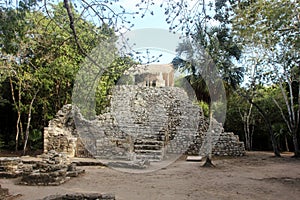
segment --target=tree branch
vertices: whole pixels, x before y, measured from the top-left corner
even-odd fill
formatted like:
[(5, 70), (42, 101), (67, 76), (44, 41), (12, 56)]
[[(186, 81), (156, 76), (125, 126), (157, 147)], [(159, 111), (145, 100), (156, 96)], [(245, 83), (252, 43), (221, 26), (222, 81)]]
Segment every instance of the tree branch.
[(280, 111), (282, 117), (286, 123), (290, 133), (292, 133), (291, 127), (289, 122), (286, 118), (281, 107), (279, 105), (277, 101), (273, 98), (271, 99), (273, 100), (275, 104), (278, 108)]
[(72, 30), (75, 41), (78, 48), (81, 53), (85, 56), (87, 56), (86, 52), (83, 49), (79, 41), (76, 30), (74, 24), (74, 17), (68, 0), (64, 0), (64, 6), (66, 9), (68, 14), (70, 25), (69, 25), (71, 30)]

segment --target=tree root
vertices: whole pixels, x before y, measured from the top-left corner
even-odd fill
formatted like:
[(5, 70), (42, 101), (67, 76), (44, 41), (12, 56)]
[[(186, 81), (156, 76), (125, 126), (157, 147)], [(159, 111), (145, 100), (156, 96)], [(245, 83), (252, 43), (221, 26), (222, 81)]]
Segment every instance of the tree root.
[(215, 166), (212, 162), (210, 158), (208, 157), (206, 157), (206, 160), (205, 163), (201, 166), (204, 167), (214, 168)]

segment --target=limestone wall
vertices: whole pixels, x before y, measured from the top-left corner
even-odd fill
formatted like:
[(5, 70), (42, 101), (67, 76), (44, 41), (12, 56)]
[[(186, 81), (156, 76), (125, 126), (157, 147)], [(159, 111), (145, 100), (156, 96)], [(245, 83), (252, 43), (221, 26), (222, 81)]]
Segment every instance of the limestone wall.
[[(208, 120), (205, 119), (200, 109), (192, 104), (184, 90), (174, 87), (164, 87), (160, 88), (154, 87), (122, 86), (118, 86), (114, 89), (111, 101), (111, 106), (108, 113), (98, 116), (93, 120), (86, 120), (70, 105), (66, 105), (57, 114), (56, 118), (50, 121), (48, 126), (45, 130), (44, 136), (45, 140), (44, 145), (44, 152), (48, 151), (52, 149), (62, 152), (66, 152), (69, 156), (75, 156), (82, 157), (90, 155), (101, 158), (133, 160), (138, 159), (146, 159), (158, 161), (164, 159), (165, 155), (169, 153), (184, 153), (197, 155), (209, 126)], [(245, 151), (243, 142), (240, 142), (237, 136), (232, 133), (225, 133), (220, 124), (212, 128), (216, 132), (222, 132), (216, 145), (213, 149), (214, 155), (224, 155), (235, 156), (244, 155)], [(76, 121), (76, 129), (74, 121)], [(85, 145), (86, 149), (82, 146)]]
[(50, 120), (48, 127), (44, 127), (44, 153), (50, 152), (48, 151), (53, 150), (58, 152), (62, 152), (66, 153), (69, 157), (91, 157), (87, 151), (82, 143), (80, 138), (79, 138), (76, 130), (73, 116), (72, 111), (72, 105), (68, 104), (59, 110), (54, 119)]
[(230, 156), (241, 156), (245, 154), (245, 150), (244, 143), (239, 141), (239, 139), (238, 135), (234, 135), (234, 133), (230, 132), (222, 132), (219, 140), (213, 149), (213, 152), (211, 152), (215, 155)]

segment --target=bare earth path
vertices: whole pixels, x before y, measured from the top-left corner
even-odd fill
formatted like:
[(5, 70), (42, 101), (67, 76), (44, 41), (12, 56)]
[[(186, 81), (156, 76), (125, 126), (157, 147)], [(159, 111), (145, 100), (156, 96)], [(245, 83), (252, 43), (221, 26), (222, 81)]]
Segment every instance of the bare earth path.
[(300, 159), (290, 158), (291, 154), (287, 155), (283, 153), (283, 158), (274, 158), (271, 153), (261, 152), (248, 152), (246, 156), (238, 158), (225, 158), (214, 160), (215, 168), (200, 168), (201, 163), (186, 162), (184, 159), (180, 159), (166, 168), (153, 172), (144, 174), (134, 174), (121, 172), (111, 169), (97, 166), (83, 167), (86, 171), (85, 175), (75, 178), (60, 186), (21, 186), (13, 184), (17, 179), (0, 179), (0, 183), (3, 188), (9, 188), (10, 194), (21, 194), (17, 199), (31, 200), (36, 199), (40, 199), (48, 195), (80, 192), (81, 193), (95, 192), (102, 193), (110, 193), (115, 194), (117, 200), (169, 200), (173, 199), (180, 200), (219, 199), (282, 199), (293, 200), (300, 199)]

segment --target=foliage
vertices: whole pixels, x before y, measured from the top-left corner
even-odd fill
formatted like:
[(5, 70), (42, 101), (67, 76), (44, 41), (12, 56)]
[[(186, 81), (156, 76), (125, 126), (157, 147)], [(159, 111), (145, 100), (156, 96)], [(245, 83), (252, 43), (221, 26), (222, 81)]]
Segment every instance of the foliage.
[[(255, 60), (256, 76), (255, 82), (260, 82), (264, 81), (270, 84), (278, 84), (281, 90), (282, 95), (281, 97), (284, 101), (286, 105), (280, 106), (277, 101), (270, 101), (278, 106), (278, 114), (282, 116), (282, 120), (286, 123), (293, 138), (295, 156), (300, 156), (299, 144), (298, 140), (299, 134), (299, 122), (300, 110), (298, 106), (300, 103), (299, 99), (300, 91), (299, 68), (300, 51), (299, 44), (300, 39), (299, 35), (300, 20), (299, 16), (300, 8), (298, 1), (285, 0), (280, 2), (274, 0), (268, 1), (257, 0), (259, 1), (241, 1), (235, 4), (235, 11), (236, 15), (233, 20), (233, 25), (234, 31), (238, 37), (238, 41), (246, 47), (253, 46), (259, 50), (260, 55), (251, 58)], [(284, 106), (286, 109), (284, 112)]]
[[(31, 148), (36, 148), (42, 144), (41, 132), (48, 122), (64, 104), (70, 103), (75, 76), (84, 58), (74, 40), (72, 31), (69, 27), (68, 18), (62, 3), (47, 9), (47, 15), (37, 10), (21, 7), (16, 9), (9, 7), (1, 7), (0, 18), (1, 22), (0, 29), (3, 34), (0, 37), (1, 45), (1, 72), (3, 79), (1, 86), (6, 93), (2, 93), (2, 98), (15, 108), (9, 112), (15, 113), (19, 113), (20, 121), (12, 114), (13, 120), (16, 121), (16, 127), (10, 129), (11, 134), (18, 129), (16, 137), (16, 149), (19, 143), (22, 145), (26, 144), (26, 137), (28, 137)], [(93, 24), (82, 18), (78, 13), (74, 13), (74, 19), (76, 20), (77, 32), (82, 49), (86, 52), (90, 52), (98, 43), (107, 38), (116, 38), (112, 29), (104, 24), (100, 27)], [(119, 70), (124, 68), (125, 62), (119, 61), (110, 69), (114, 69), (113, 73), (117, 78)], [(104, 90), (108, 90), (108, 86), (100, 85)], [(99, 110), (104, 109), (103, 105)], [(102, 81), (112, 81), (110, 79)]]
[(209, 104), (203, 101), (198, 101), (198, 104), (201, 108), (205, 117), (209, 117)]
[(104, 73), (99, 81), (99, 83), (96, 89), (96, 95), (95, 93), (96, 103), (96, 114), (102, 114), (100, 113), (107, 111), (104, 109), (109, 106), (112, 87), (117, 84), (120, 79), (125, 71), (135, 64), (131, 58), (127, 57), (120, 57), (115, 60)]
[[(279, 86), (274, 85), (269, 87), (265, 86), (262, 86), (258, 88), (255, 95), (254, 100), (262, 109), (266, 111), (268, 117), (271, 121), (275, 136), (280, 150), (286, 150), (285, 137), (287, 138), (288, 145), (291, 145), (291, 137), (287, 129), (286, 125), (282, 122), (282, 118), (278, 112), (277, 106), (273, 103), (273, 99), (277, 100), (280, 106), (284, 106), (284, 102), (281, 96), (281, 92)], [(238, 134), (241, 140), (245, 141), (245, 136), (243, 126), (242, 124), (244, 123), (241, 115), (249, 109), (249, 104), (244, 98), (237, 94), (233, 92), (230, 96), (228, 100), (227, 119), (224, 126), (225, 130), (234, 132), (234, 133)], [(271, 143), (269, 135), (269, 131), (265, 125), (265, 121), (256, 109), (253, 109), (252, 114), (251, 112), (250, 128), (254, 129), (253, 136), (252, 141), (253, 139), (253, 150), (267, 150), (271, 147)], [(241, 90), (247, 90), (246, 88)]]
[[(192, 37), (192, 43), (196, 43), (199, 48), (203, 48), (203, 54), (207, 54), (208, 59), (212, 60), (222, 78), (227, 85), (232, 85), (236, 86), (240, 84), (243, 79), (243, 68), (235, 66), (234, 62), (238, 61), (241, 55), (240, 47), (235, 43), (229, 24), (229, 20), (228, 11), (224, 14), (224, 10), (230, 10), (226, 1), (215, 1), (215, 12), (214, 16), (205, 15), (202, 20), (200, 20), (195, 24), (197, 25), (193, 33), (191, 33)], [(211, 72), (204, 72), (204, 67), (195, 65), (192, 60), (195, 53), (192, 49), (192, 44), (188, 41), (183, 42), (185, 43), (180, 44), (177, 50), (178, 56), (172, 62), (175, 67), (187, 72), (190, 74), (186, 77), (196, 92), (198, 99), (210, 102), (210, 95), (207, 86), (207, 84), (203, 78), (203, 74), (208, 74)], [(207, 19), (213, 19), (218, 20), (219, 25), (211, 26), (207, 21)]]
[(31, 151), (40, 150), (43, 145), (43, 132), (41, 130), (35, 129), (33, 130), (32, 130), (29, 136), (29, 147)]

